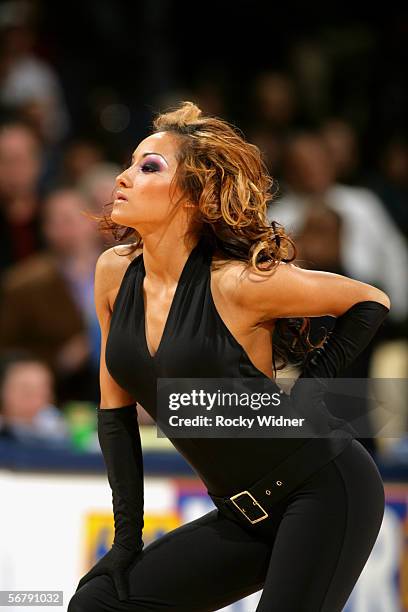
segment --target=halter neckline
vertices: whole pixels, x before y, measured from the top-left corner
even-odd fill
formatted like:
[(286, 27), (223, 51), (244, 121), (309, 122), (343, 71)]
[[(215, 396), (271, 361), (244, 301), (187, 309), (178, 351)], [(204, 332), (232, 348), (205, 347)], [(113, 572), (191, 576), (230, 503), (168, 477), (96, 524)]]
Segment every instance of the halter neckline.
[(142, 325), (142, 336), (145, 354), (151, 361), (155, 361), (160, 353), (168, 335), (168, 330), (171, 323), (174, 312), (178, 303), (181, 290), (188, 279), (193, 263), (196, 259), (202, 245), (201, 237), (189, 254), (183, 266), (170, 306), (159, 343), (157, 349), (153, 355), (152, 355), (148, 346), (147, 338), (146, 319), (146, 314), (143, 290), (143, 283), (145, 276), (145, 269), (143, 257), (143, 253), (141, 253), (141, 273), (139, 279), (138, 296), (141, 301)]

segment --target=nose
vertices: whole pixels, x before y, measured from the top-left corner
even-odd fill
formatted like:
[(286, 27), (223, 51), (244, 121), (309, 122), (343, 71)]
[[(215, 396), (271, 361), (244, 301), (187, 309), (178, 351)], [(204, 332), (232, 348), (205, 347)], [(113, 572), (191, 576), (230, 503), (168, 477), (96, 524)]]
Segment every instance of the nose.
[(120, 174), (116, 177), (115, 182), (117, 188), (123, 187), (127, 188), (131, 187), (131, 183), (130, 178), (127, 173), (127, 169)]

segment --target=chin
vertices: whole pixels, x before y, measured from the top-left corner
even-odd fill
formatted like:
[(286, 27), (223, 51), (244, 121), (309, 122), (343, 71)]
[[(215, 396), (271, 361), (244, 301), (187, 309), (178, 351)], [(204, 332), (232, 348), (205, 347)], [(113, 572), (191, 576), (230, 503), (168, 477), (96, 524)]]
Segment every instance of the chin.
[(111, 212), (110, 216), (112, 221), (119, 224), (123, 225), (127, 225), (127, 219), (126, 214), (122, 213), (124, 212), (119, 209), (119, 207), (114, 207)]
[(125, 227), (131, 227), (134, 229), (138, 229), (135, 225), (137, 222), (134, 217), (131, 218), (126, 215), (122, 212), (114, 209), (112, 211), (110, 215), (111, 221)]

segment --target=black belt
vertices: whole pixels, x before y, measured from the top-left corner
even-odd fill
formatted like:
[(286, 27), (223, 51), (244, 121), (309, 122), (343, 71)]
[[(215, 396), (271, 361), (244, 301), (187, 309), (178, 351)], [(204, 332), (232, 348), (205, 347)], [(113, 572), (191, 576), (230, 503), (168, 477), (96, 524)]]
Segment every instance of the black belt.
[(269, 516), (270, 506), (287, 495), (319, 469), (326, 464), (346, 448), (353, 438), (346, 436), (344, 431), (342, 437), (336, 436), (333, 431), (331, 436), (324, 438), (312, 438), (293, 453), (269, 473), (247, 489), (234, 494), (229, 497), (216, 496), (208, 492), (215, 505), (219, 508), (228, 507), (240, 518), (244, 517), (252, 524), (256, 523), (265, 519)]

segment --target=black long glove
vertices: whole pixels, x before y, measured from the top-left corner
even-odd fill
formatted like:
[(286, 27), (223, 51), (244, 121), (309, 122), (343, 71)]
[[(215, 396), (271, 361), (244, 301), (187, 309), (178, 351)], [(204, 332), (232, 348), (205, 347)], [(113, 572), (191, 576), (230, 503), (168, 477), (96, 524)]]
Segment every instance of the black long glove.
[(127, 570), (143, 549), (144, 543), (142, 537), (142, 533), (144, 525), (144, 495), (143, 460), (141, 442), (137, 416), (136, 403), (111, 409), (97, 409), (98, 436), (107, 470), (109, 484), (112, 490), (112, 498), (115, 528), (113, 546), (81, 579), (76, 590), (80, 588), (93, 577), (104, 574), (111, 576), (118, 594), (120, 601), (127, 599), (129, 591)]
[(358, 356), (372, 340), (389, 312), (389, 308), (378, 302), (370, 300), (366, 300), (355, 304), (344, 313), (337, 318), (334, 328), (330, 333), (323, 346), (310, 352), (302, 371), (300, 377), (324, 377), (329, 378), (339, 376)]
[[(290, 398), (301, 414), (310, 409), (310, 418), (314, 419), (319, 431), (328, 431), (332, 428), (338, 426), (343, 427), (354, 435), (358, 435), (349, 424), (331, 415), (327, 410), (323, 401), (323, 397), (328, 388), (327, 378), (338, 377), (352, 363), (371, 341), (389, 312), (389, 308), (378, 302), (370, 300), (366, 300), (355, 304), (336, 319), (336, 324), (321, 348), (316, 349), (307, 355), (305, 364), (297, 381), (292, 388)], [(302, 378), (315, 379), (298, 383)]]

